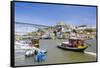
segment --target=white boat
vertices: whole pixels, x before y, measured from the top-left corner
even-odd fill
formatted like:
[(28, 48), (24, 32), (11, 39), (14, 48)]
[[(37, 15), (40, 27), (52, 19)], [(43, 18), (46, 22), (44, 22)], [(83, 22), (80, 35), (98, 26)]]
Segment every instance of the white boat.
[(31, 56), (35, 54), (35, 50), (28, 50), (25, 52), (25, 56)]
[(33, 49), (30, 49), (25, 52), (25, 56), (31, 56), (35, 54), (37, 53), (35, 52), (41, 52), (46, 53), (48, 51), (34, 47), (31, 48)]
[(47, 51), (43, 49), (40, 49), (36, 47), (32, 47), (28, 45), (30, 44), (24, 44), (19, 42), (15, 42), (15, 49), (22, 49), (26, 50), (25, 55), (25, 56), (29, 56), (34, 55), (35, 51), (40, 51), (46, 53)]

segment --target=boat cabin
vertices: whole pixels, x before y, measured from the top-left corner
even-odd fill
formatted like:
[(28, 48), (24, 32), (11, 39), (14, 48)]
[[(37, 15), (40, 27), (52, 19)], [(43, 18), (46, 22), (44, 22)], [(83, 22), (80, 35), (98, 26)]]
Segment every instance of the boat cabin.
[(69, 45), (67, 46), (73, 47), (80, 48), (84, 46), (84, 40), (77, 38), (70, 38), (69, 41)]
[(32, 46), (37, 47), (38, 49), (39, 45), (39, 40), (40, 39), (36, 38), (31, 40)]

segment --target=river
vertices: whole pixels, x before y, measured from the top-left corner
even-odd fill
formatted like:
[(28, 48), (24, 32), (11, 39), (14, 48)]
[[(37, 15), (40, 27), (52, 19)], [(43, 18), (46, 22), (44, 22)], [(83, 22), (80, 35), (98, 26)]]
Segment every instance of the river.
[(34, 62), (34, 56), (30, 57), (26, 57), (24, 56), (25, 52), (25, 50), (17, 49), (15, 49), (15, 66), (34, 65), (50, 64), (55, 64), (64, 63), (68, 63), (83, 62), (89, 62), (96, 61), (97, 57), (96, 59), (96, 46), (97, 48), (96, 43), (96, 39), (89, 40), (85, 41), (87, 42), (92, 45), (90, 46), (86, 49), (84, 53), (78, 52), (69, 51), (57, 48), (57, 44), (62, 42), (67, 40), (61, 40), (57, 39), (59, 40), (42, 40), (38, 41), (40, 42), (40, 48), (42, 49), (46, 49), (47, 51), (46, 58), (45, 62), (41, 62), (37, 63), (39, 62)]

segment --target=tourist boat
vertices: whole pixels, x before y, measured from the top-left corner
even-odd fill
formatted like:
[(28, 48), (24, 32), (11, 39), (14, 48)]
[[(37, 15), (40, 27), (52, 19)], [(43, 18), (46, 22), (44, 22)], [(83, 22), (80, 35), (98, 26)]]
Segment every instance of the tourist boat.
[(62, 49), (67, 50), (73, 51), (82, 52), (87, 48), (89, 47), (84, 44), (84, 40), (83, 40), (79, 38), (70, 38), (68, 42), (64, 42), (60, 44), (62, 45), (58, 45), (57, 47)]

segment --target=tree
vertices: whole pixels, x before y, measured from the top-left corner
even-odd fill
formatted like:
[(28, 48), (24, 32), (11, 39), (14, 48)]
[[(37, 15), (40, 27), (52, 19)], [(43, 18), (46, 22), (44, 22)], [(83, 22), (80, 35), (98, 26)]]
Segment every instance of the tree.
[(78, 32), (74, 29), (73, 28), (72, 32), (76, 33)]
[(15, 36), (15, 40), (21, 40), (22, 39), (21, 35), (17, 35), (17, 33)]
[(86, 29), (83, 31), (89, 32), (93, 32), (95, 30), (91, 29)]

